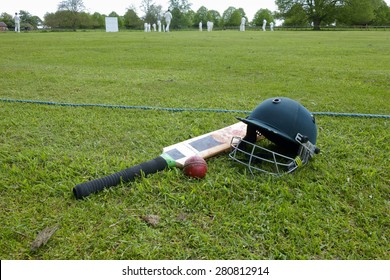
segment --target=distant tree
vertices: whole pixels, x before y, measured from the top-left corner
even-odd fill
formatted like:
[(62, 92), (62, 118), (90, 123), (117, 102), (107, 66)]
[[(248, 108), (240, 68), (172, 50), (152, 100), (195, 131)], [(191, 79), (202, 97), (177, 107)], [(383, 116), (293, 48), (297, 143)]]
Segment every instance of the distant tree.
[(53, 28), (71, 28), (76, 29), (76, 25), (74, 21), (74, 15), (69, 11), (64, 11), (58, 10), (57, 12), (53, 13), (46, 13), (44, 17), (44, 22), (46, 26)]
[(46, 13), (44, 16), (44, 25), (48, 26), (46, 27), (54, 28), (58, 26), (58, 21), (56, 16), (55, 13)]
[(207, 18), (208, 10), (205, 6), (201, 6), (197, 11), (194, 18), (194, 25), (196, 26), (201, 22), (204, 24), (202, 25), (206, 25), (208, 19)]
[(366, 25), (374, 19), (374, 11), (372, 7), (372, 0), (346, 0), (343, 6), (339, 10), (337, 18), (337, 22), (340, 24), (353, 25)]
[(94, 27), (94, 22), (93, 18), (90, 14), (83, 12), (77, 12), (77, 17), (75, 20), (75, 15), (73, 12), (66, 10), (59, 10), (54, 13), (46, 13), (44, 17), (44, 24), (47, 26), (52, 28), (71, 29), (75, 30), (79, 28), (89, 29)]
[(268, 23), (272, 22), (274, 21), (274, 17), (272, 13), (269, 9), (259, 9), (254, 16), (252, 23), (257, 26), (262, 26), (263, 24), (263, 20), (266, 19)]
[(307, 18), (306, 13), (302, 6), (298, 4), (294, 4), (291, 8), (290, 10), (285, 13), (283, 25), (286, 26), (305, 26), (310, 25), (310, 23)]
[(158, 18), (162, 15), (162, 6), (160, 5), (151, 5), (144, 19), (146, 23), (147, 22), (152, 24), (153, 23), (157, 23)]
[(374, 18), (372, 22), (373, 25), (383, 26), (387, 26), (390, 25), (390, 8), (386, 3), (384, 0), (374, 0)]
[(126, 28), (135, 29), (142, 28), (142, 21), (138, 16), (135, 10), (133, 9), (128, 9), (125, 14), (123, 18), (124, 18), (124, 25)]
[(58, 5), (58, 10), (66, 10), (72, 12), (77, 13), (81, 12), (85, 10), (85, 8), (84, 4), (82, 0), (62, 0)]
[[(155, 0), (142, 0), (141, 5), (141, 10), (144, 14), (142, 18), (143, 18), (144, 22), (149, 23), (156, 23), (159, 17), (161, 17), (162, 13), (162, 6), (160, 5), (156, 5), (154, 1)], [(134, 11), (136, 10), (134, 9), (133, 9)]]
[(279, 9), (281, 17), (285, 17), (286, 15), (291, 9), (295, 4), (301, 5), (306, 14), (307, 20), (313, 23), (313, 30), (320, 30), (321, 24), (327, 24), (332, 22), (336, 19), (337, 8), (343, 4), (344, 0), (274, 0)]
[(179, 8), (175, 7), (170, 9), (172, 15), (171, 26), (172, 29), (181, 29), (185, 27), (186, 25), (185, 18), (184, 20), (184, 15), (180, 10)]
[(76, 30), (76, 27), (81, 24), (84, 19), (82, 15), (81, 17), (81, 12), (82, 12), (86, 9), (82, 0), (64, 0), (58, 4), (58, 10), (61, 11), (65, 11), (69, 13), (65, 13), (66, 17), (66, 21), (70, 22), (71, 26), (69, 26), (75, 30)]
[(179, 11), (183, 13), (187, 13), (191, 8), (192, 4), (187, 0), (170, 0), (169, 3), (169, 7), (172, 11), (175, 8), (179, 9)]
[(230, 26), (239, 26), (241, 24), (241, 20), (244, 15), (245, 17), (245, 13), (242, 8), (238, 8), (240, 9), (236, 9), (231, 16), (230, 21), (229, 27)]
[(172, 18), (171, 24), (172, 28), (177, 29), (187, 28), (188, 27), (192, 25), (191, 13), (189, 13), (192, 4), (187, 0), (170, 0), (169, 3), (169, 8), (171, 12), (173, 17)]
[(10, 29), (14, 28), (15, 24), (14, 23), (13, 16), (7, 13), (2, 13), (0, 16), (0, 21), (4, 22), (8, 27), (8, 29)]
[(154, 0), (142, 0), (140, 5), (141, 9), (141, 10), (144, 14), (144, 20), (148, 14), (150, 14), (151, 7), (154, 6), (155, 6), (155, 4)]
[(390, 19), (390, 11), (385, 1), (381, 0), (345, 0), (343, 5), (340, 9), (337, 18), (337, 22), (341, 24), (350, 25), (366, 25), (370, 24), (381, 25), (385, 25), (389, 23)]
[(196, 13), (191, 9), (190, 10), (189, 9), (185, 15), (187, 23), (188, 28), (189, 27), (194, 26), (198, 26), (199, 20), (197, 23), (195, 20)]
[(81, 29), (91, 29), (93, 25), (93, 21), (91, 15), (85, 12), (80, 12), (78, 16), (78, 22), (76, 26), (76, 28)]
[(223, 26), (232, 26), (231, 19), (234, 14), (237, 8), (230, 6), (223, 12), (222, 17), (222, 22)]
[(100, 29), (105, 27), (105, 16), (97, 12), (95, 12), (95, 13), (91, 15), (91, 22), (92, 28), (96, 29)]
[(214, 27), (222, 27), (223, 24), (222, 17), (218, 11), (214, 10), (209, 10), (207, 13), (207, 20), (209, 20), (213, 22), (214, 23)]
[(34, 16), (29, 13), (29, 12), (22, 10), (19, 12), (21, 23), (21, 27), (22, 29), (26, 28), (31, 29), (37, 29), (38, 26), (42, 24), (42, 20), (37, 16)]

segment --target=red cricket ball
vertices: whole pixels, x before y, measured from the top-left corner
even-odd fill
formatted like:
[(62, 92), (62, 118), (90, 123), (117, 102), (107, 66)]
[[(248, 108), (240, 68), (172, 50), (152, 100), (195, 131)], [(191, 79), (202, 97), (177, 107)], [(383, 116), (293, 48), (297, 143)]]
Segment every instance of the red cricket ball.
[(205, 160), (201, 157), (196, 155), (190, 157), (186, 160), (184, 164), (183, 171), (185, 175), (194, 178), (201, 179), (205, 177), (207, 172), (207, 164)]

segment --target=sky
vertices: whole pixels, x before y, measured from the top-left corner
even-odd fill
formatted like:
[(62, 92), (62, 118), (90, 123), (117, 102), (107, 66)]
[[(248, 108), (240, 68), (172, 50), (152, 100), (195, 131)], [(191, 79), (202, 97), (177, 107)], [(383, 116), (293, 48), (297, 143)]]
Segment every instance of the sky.
[[(209, 10), (217, 10), (222, 15), (225, 10), (230, 7), (243, 8), (249, 20), (252, 20), (255, 13), (260, 9), (268, 9), (272, 11), (277, 11), (275, 0), (195, 0), (188, 0), (189, 3), (192, 3), (191, 9), (196, 12), (201, 6), (205, 6)], [(30, 0), (2, 0), (0, 6), (0, 14), (4, 12), (12, 15), (20, 10), (23, 10), (28, 12), (34, 16), (38, 16), (42, 19), (47, 12), (52, 13), (56, 12), (58, 5), (63, 0), (38, 0), (34, 1)], [(98, 0), (83, 0), (83, 2), (87, 12), (92, 13), (97, 12), (108, 15), (113, 11), (120, 15), (124, 15), (127, 9), (132, 5), (135, 7), (139, 16), (143, 15), (139, 7), (140, 7), (141, 0), (112, 0), (108, 1)], [(154, 3), (163, 7), (163, 11), (167, 9), (169, 4), (169, 0), (154, 0)]]

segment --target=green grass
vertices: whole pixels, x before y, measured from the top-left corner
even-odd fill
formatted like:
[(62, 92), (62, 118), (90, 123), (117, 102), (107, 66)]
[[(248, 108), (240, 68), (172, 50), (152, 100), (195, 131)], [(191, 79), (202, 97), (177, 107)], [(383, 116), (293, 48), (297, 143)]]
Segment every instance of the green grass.
[[(389, 235), (390, 231), (389, 120), (322, 116), (316, 117), (319, 129), (318, 144), (322, 152), (300, 171), (280, 178), (259, 174), (254, 177), (223, 155), (208, 160), (209, 172), (204, 180), (190, 180), (177, 169), (168, 170), (103, 192), (78, 202), (73, 198), (72, 189), (78, 183), (107, 175), (157, 156), (163, 147), (234, 123), (236, 114), (203, 112), (171, 112), (155, 110), (131, 110), (90, 107), (68, 107), (0, 102), (0, 237), (1, 259), (390, 259)], [(103, 33), (99, 32), (57, 33), (0, 33), (1, 50), (0, 98), (22, 99), (87, 104), (108, 104), (180, 108), (215, 108), (237, 110), (251, 110), (264, 99), (276, 96), (285, 96), (295, 99), (314, 112), (345, 112), (389, 115), (390, 73), (390, 32), (244, 32), (209, 32), (144, 33), (140, 32)], [(55, 225), (58, 229), (45, 245), (34, 251), (29, 248), (39, 232)], [(155, 226), (148, 225), (141, 217), (157, 214), (161, 221)]]

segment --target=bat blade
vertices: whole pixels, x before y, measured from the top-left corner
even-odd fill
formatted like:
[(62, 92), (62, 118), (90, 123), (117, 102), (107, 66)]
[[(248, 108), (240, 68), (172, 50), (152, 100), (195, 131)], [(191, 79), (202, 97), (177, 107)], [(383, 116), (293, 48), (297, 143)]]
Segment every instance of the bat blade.
[(246, 129), (246, 123), (240, 122), (229, 126), (176, 144), (163, 148), (163, 152), (160, 156), (148, 161), (131, 167), (105, 177), (82, 183), (75, 186), (72, 191), (77, 199), (81, 199), (86, 197), (93, 193), (96, 193), (106, 188), (115, 186), (123, 182), (128, 182), (143, 175), (147, 175), (161, 171), (169, 167), (177, 167), (182, 168), (186, 159), (194, 155), (199, 155), (205, 159), (226, 151), (230, 149), (230, 142), (233, 136), (245, 137)]
[(162, 153), (168, 155), (174, 159), (177, 167), (182, 168), (186, 159), (192, 156), (196, 155), (200, 156), (205, 159), (209, 158), (218, 154), (226, 151), (230, 149), (230, 142), (233, 136), (237, 136), (244, 137), (246, 133), (246, 124), (242, 122), (237, 123), (212, 132), (199, 136), (184, 141), (164, 148)]

